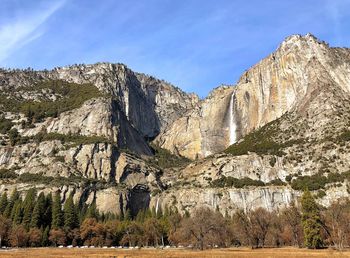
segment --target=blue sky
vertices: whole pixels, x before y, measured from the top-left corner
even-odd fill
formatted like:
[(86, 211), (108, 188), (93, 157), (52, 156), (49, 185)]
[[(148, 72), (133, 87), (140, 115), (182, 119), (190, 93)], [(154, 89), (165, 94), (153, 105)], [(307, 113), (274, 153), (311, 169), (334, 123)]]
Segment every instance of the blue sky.
[(135, 71), (147, 73), (170, 82), (188, 92), (195, 92), (201, 96), (206, 96), (211, 89), (221, 84), (234, 84), (245, 70), (276, 49), (280, 42), (288, 35), (311, 33), (334, 46), (350, 47), (350, 0), (241, 0), (72, 0), (0, 0), (0, 66), (4, 67), (44, 69), (77, 63), (114, 62), (122, 62)]

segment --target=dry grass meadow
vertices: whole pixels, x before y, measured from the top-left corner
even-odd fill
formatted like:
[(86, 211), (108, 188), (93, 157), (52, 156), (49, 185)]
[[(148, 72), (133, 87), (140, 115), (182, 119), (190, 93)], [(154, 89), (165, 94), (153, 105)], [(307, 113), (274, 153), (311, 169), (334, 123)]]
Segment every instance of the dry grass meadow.
[(246, 258), (290, 258), (313, 257), (321, 258), (332, 257), (350, 257), (350, 251), (345, 251), (341, 252), (333, 250), (310, 250), (291, 248), (267, 249), (252, 250), (247, 248), (221, 249), (202, 251), (172, 249), (164, 250), (151, 249), (131, 250), (107, 249), (84, 249), (34, 248), (29, 249), (0, 250), (0, 257), (3, 258), (27, 258), (31, 257), (38, 258), (75, 258), (80, 257), (107, 258), (129, 258), (133, 257), (144, 258), (151, 258), (155, 257), (168, 258), (188, 258), (192, 257), (199, 258), (225, 258), (229, 257)]

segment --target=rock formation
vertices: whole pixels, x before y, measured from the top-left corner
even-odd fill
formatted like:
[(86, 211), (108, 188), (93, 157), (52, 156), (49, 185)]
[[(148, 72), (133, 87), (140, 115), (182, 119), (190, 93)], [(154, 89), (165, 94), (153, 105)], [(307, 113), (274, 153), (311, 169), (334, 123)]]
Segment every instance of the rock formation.
[(350, 143), (350, 50), (345, 48), (333, 48), (311, 35), (291, 35), (271, 54), (245, 72), (235, 86), (221, 86), (215, 89), (203, 100), (192, 94), (188, 94), (166, 82), (132, 71), (122, 64), (100, 63), (92, 65), (76, 65), (45, 71), (19, 70), (0, 70), (0, 193), (16, 188), (22, 193), (33, 187), (45, 192), (60, 191), (63, 202), (71, 192), (76, 202), (95, 203), (101, 212), (124, 213), (129, 209), (134, 216), (141, 209), (152, 207), (158, 210), (166, 206), (184, 212), (203, 205), (218, 209), (223, 213), (231, 213), (240, 208), (247, 210), (262, 207), (272, 210), (281, 208), (293, 201), (297, 201), (303, 187), (312, 188), (320, 203), (327, 206), (336, 198), (349, 196), (350, 189), (349, 157)]
[[(230, 135), (224, 131), (232, 124), (230, 116), (233, 109), (234, 113), (237, 140), (252, 131), (280, 117), (300, 104), (305, 98), (309, 92), (313, 91), (319, 76), (327, 77), (334, 87), (338, 87), (348, 93), (350, 88), (349, 61), (349, 49), (331, 48), (325, 43), (318, 40), (309, 33), (305, 36), (295, 35), (287, 38), (276, 51), (252, 67), (242, 75), (234, 89), (235, 101), (232, 106), (228, 98), (232, 96), (232, 88), (213, 91), (210, 96), (201, 102), (198, 111), (186, 115), (173, 123), (172, 127), (158, 137), (160, 146), (193, 159), (205, 157), (215, 152), (224, 150), (230, 143)], [(196, 148), (187, 149), (186, 144), (193, 139), (199, 139)], [(174, 137), (175, 132), (179, 132), (179, 128), (188, 130), (187, 137), (179, 135)], [(209, 116), (211, 125), (207, 123)], [(214, 135), (213, 141), (209, 140)]]

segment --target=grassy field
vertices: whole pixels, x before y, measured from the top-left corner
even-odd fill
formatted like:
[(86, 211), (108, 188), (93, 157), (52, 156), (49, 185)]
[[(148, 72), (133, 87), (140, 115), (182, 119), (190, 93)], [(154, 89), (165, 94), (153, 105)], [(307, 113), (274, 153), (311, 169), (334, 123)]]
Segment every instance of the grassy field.
[(108, 249), (74, 249), (42, 248), (33, 248), (29, 249), (0, 250), (0, 258), (25, 258), (33, 257), (36, 258), (67, 258), (74, 257), (113, 258), (129, 258), (133, 257), (144, 258), (162, 257), (167, 258), (185, 258), (189, 257), (202, 258), (225, 258), (229, 257), (246, 258), (281, 258), (286, 258), (317, 257), (321, 258), (330, 257), (350, 257), (350, 251), (345, 251), (341, 252), (332, 250), (311, 250), (290, 248), (270, 249), (266, 248), (266, 249), (253, 250), (245, 248), (231, 249), (221, 249), (202, 251), (182, 250), (176, 249), (160, 250), (152, 249), (130, 250)]

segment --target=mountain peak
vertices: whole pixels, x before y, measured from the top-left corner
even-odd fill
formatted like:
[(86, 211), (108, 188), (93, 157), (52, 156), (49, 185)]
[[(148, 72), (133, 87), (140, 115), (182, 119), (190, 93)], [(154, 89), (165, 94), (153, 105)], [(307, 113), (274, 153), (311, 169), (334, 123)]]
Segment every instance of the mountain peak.
[(304, 35), (298, 34), (293, 34), (287, 37), (283, 40), (282, 44), (285, 43), (289, 43), (301, 41), (312, 41), (322, 43), (324, 42), (320, 40), (317, 37), (310, 33), (308, 33)]
[(278, 49), (283, 49), (281, 50), (289, 49), (293, 46), (300, 46), (298, 47), (307, 46), (321, 46), (329, 47), (328, 43), (327, 43), (324, 41), (318, 39), (317, 37), (310, 33), (308, 33), (304, 35), (298, 34), (294, 34), (285, 38), (280, 45)]

